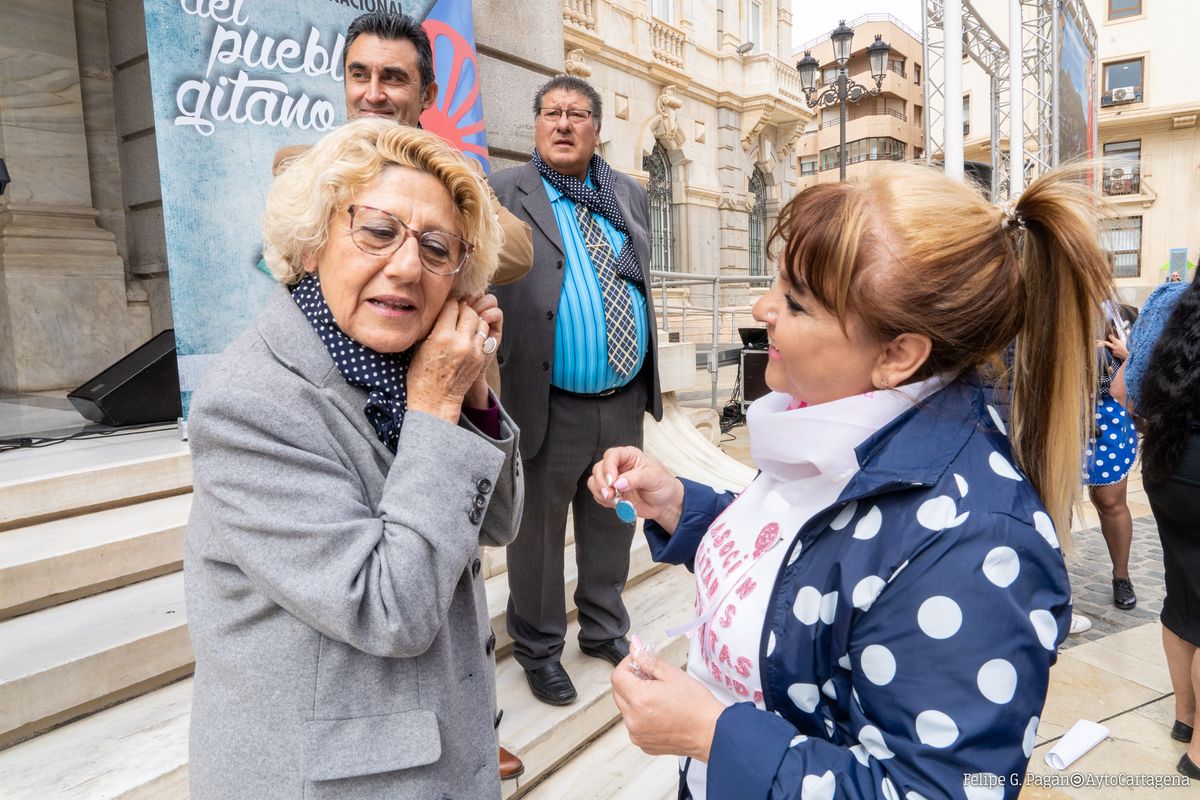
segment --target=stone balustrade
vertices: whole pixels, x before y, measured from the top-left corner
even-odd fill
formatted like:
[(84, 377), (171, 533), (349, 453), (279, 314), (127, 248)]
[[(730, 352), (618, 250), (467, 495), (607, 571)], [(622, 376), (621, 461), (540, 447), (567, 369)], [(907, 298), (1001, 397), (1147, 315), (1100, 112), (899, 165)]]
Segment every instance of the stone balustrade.
[(594, 4), (594, 0), (563, 0), (563, 18), (566, 23), (590, 32), (596, 32), (596, 22)]
[(657, 19), (652, 19), (650, 23), (652, 55), (655, 59), (678, 69), (683, 69), (684, 62), (683, 55), (684, 43), (686, 36), (682, 31), (667, 24)]

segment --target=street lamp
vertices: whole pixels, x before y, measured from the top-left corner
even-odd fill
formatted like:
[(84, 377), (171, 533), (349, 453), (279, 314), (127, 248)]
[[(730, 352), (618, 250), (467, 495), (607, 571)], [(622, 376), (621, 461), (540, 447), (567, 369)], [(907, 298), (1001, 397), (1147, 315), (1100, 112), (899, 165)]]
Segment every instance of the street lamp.
[(818, 93), (815, 85), (820, 63), (807, 50), (797, 66), (807, 105), (813, 109), (839, 104), (839, 180), (844, 181), (846, 177), (846, 102), (857, 102), (865, 96), (878, 95), (886, 70), (890, 46), (877, 34), (874, 41), (867, 49), (871, 73), (876, 88), (869, 88), (849, 79), (847, 68), (851, 52), (851, 43), (854, 31), (842, 20), (830, 36), (838, 71), (836, 84)]

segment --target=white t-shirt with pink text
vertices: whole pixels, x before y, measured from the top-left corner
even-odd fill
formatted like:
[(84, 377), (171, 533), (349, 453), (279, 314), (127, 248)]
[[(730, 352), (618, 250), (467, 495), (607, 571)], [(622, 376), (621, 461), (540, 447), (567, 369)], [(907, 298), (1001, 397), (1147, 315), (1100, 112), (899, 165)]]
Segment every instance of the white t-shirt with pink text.
[[(945, 385), (948, 377), (941, 376), (888, 391), (877, 391), (809, 407), (784, 394), (770, 393), (752, 404), (747, 415), (753, 463), (762, 471), (743, 493), (713, 522), (697, 549), (694, 562), (696, 580), (695, 619), (689, 628), (690, 646), (687, 670), (726, 705), (749, 701), (764, 709), (759, 659), (763, 625), (770, 597), (790, 543), (807, 520), (833, 503), (859, 468), (854, 449), (893, 419)], [(705, 763), (683, 759), (688, 788), (696, 800), (705, 798)], [(768, 640), (765, 652), (772, 652), (776, 643)], [(800, 552), (799, 544), (792, 552), (793, 560)]]

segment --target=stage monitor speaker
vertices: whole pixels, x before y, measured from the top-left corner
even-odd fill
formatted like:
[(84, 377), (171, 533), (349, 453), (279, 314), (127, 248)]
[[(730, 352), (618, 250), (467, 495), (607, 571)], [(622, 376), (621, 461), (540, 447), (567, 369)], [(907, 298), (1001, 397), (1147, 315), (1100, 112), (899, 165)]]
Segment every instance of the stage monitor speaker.
[(768, 393), (770, 390), (765, 381), (765, 372), (769, 358), (767, 350), (743, 349), (741, 353), (740, 372), (742, 407), (743, 413), (751, 402)]
[(67, 397), (79, 413), (90, 421), (116, 427), (161, 422), (173, 422), (182, 415), (174, 331), (168, 328), (70, 393)]

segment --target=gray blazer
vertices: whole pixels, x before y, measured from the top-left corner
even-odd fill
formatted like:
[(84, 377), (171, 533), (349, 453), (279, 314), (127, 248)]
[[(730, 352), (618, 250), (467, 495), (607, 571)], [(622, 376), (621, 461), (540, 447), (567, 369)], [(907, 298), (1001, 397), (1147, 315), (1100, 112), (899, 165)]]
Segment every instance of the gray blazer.
[[(522, 432), (522, 456), (529, 459), (540, 450), (548, 424), (550, 379), (555, 347), (555, 319), (562, 290), (564, 255), (561, 235), (538, 170), (532, 162), (499, 172), (490, 179), (499, 201), (533, 230), (533, 266), (524, 279), (508, 285), (492, 287), (505, 314), (505, 333), (498, 356), (503, 386), (510, 387), (505, 396), (505, 405)], [(643, 187), (628, 176), (614, 171), (616, 198), (638, 258), (647, 292), (648, 352), (639, 377), (647, 385), (647, 410), (660, 420), (662, 409), (657, 362), (657, 330), (653, 300), (649, 293), (650, 246), (647, 196)]]
[(516, 532), (523, 501), (515, 425), (502, 413), (502, 441), (486, 439), (464, 419), (456, 426), (417, 411), (406, 414), (395, 457), (380, 443), (364, 414), (365, 391), (345, 383), (306, 318), (281, 287), (253, 326), (218, 359), (193, 397), (190, 427), (195, 496), (186, 537), (184, 568), (189, 626), (196, 658), (190, 749), (191, 796), (196, 800), (499, 798), (495, 712), (494, 646), (478, 556), (479, 545), (507, 545)]

